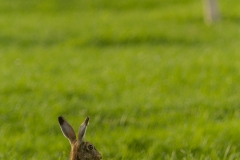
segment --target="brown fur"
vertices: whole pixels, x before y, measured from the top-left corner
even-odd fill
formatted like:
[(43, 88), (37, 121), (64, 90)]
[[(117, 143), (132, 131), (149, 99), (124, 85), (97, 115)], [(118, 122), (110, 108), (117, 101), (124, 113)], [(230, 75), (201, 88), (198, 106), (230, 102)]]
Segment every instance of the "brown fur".
[(97, 151), (95, 147), (92, 143), (84, 141), (84, 137), (88, 123), (89, 118), (87, 117), (85, 121), (81, 124), (78, 135), (78, 140), (76, 140), (76, 136), (74, 131), (70, 124), (68, 123), (64, 117), (60, 116), (58, 118), (63, 134), (69, 139), (71, 146), (70, 160), (101, 160), (102, 158), (101, 154)]

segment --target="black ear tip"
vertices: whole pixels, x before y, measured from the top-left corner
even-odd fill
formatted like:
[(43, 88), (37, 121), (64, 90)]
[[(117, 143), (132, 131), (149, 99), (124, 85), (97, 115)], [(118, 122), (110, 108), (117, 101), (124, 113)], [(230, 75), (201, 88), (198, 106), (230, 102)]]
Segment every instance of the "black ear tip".
[(61, 126), (64, 122), (64, 120), (62, 116), (60, 116), (59, 115), (58, 120)]
[(86, 117), (85, 121), (84, 121), (86, 126), (87, 126), (89, 121), (89, 117)]

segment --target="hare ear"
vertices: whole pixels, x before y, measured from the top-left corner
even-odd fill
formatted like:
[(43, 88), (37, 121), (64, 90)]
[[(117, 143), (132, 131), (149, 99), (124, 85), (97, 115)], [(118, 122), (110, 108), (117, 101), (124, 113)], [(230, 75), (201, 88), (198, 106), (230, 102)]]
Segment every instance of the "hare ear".
[(86, 117), (85, 121), (81, 124), (79, 129), (78, 136), (78, 140), (81, 142), (85, 141), (84, 140), (84, 138), (86, 131), (89, 119), (89, 117)]
[(65, 137), (69, 140), (71, 144), (76, 141), (76, 137), (74, 129), (72, 127), (66, 120), (63, 116), (59, 116), (58, 119), (61, 129)]

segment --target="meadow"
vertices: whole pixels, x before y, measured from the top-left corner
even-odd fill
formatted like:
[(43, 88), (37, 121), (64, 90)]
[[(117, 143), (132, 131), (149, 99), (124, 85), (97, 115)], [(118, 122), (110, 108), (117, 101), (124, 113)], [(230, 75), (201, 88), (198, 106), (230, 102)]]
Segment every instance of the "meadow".
[(0, 159), (6, 160), (41, 160), (65, 160), (69, 158), (70, 144), (62, 134), (57, 119), (58, 115), (63, 115), (72, 125), (76, 131), (86, 116), (90, 116), (90, 124), (87, 131), (86, 140), (94, 143), (104, 159), (111, 160), (211, 160), (229, 160), (240, 159), (240, 84), (240, 41), (240, 14), (239, 9), (240, 1), (234, 0), (230, 3), (226, 0), (220, 0), (222, 20), (209, 26), (205, 24), (203, 20), (202, 1), (186, 0), (134, 0), (122, 1), (100, 0), (71, 0), (67, 1), (45, 0), (41, 1), (33, 0), (20, 1), (16, 0), (6, 1), (0, 0)]

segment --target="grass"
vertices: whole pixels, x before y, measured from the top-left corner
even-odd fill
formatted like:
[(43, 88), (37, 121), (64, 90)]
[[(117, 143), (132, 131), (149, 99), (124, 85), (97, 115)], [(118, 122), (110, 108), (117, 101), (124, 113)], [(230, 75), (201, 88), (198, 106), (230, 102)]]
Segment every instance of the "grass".
[(164, 0), (160, 2), (156, 0), (142, 1), (133, 0), (117, 2), (107, 0), (87, 1), (32, 1), (27, 0), (23, 2), (13, 0), (11, 1), (0, 1), (0, 129), (0, 159), (60, 159), (65, 159), (69, 158), (70, 144), (62, 135), (57, 120), (58, 115), (64, 115), (76, 130), (86, 116), (90, 116), (90, 124), (85, 139), (94, 143), (105, 159), (139, 159), (143, 160), (156, 159), (173, 160), (177, 159), (196, 160), (231, 160), (240, 158), (239, 134), (240, 130), (239, 90), (240, 70), (239, 37), (240, 39), (238, 1), (221, 1), (222, 21), (211, 26), (203, 24), (201, 2), (186, 0), (182, 1), (172, 0)]

